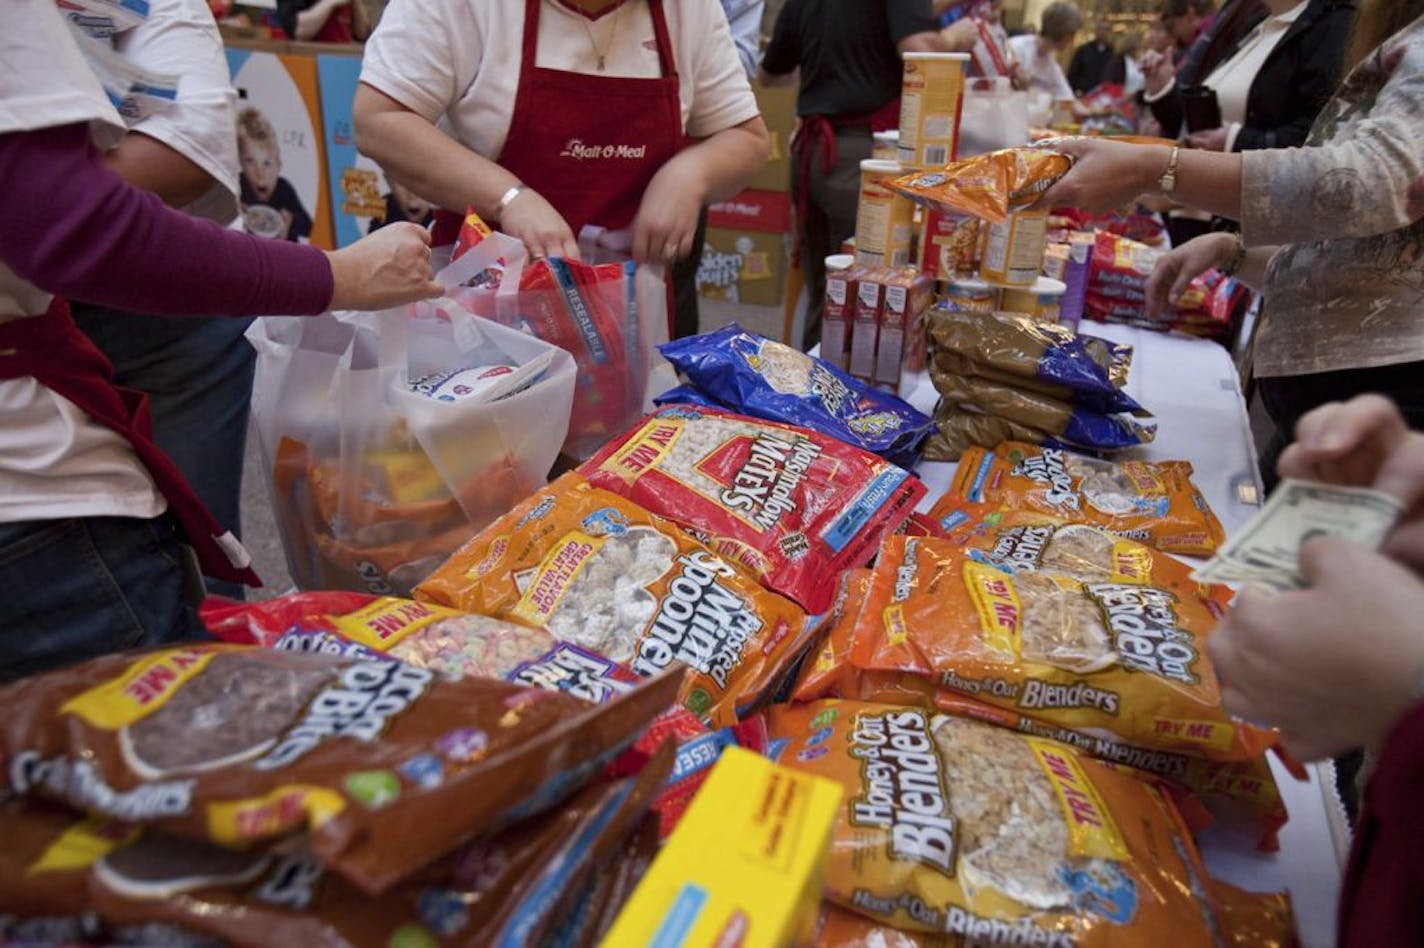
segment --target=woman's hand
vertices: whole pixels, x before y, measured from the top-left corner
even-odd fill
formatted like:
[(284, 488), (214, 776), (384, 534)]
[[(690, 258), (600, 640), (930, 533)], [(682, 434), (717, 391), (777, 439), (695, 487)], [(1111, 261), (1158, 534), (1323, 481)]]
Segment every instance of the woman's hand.
[(434, 281), (430, 261), (430, 234), (415, 223), (403, 222), (385, 227), (347, 247), (327, 254), (333, 276), (334, 289), (330, 310), (375, 311), (443, 295), (444, 286)]
[(1300, 552), (1300, 566), (1310, 588), (1279, 594), (1249, 588), (1238, 597), (1230, 613), (1208, 641), (1208, 651), (1222, 679), (1222, 705), (1237, 717), (1281, 729), (1286, 750), (1303, 761), (1316, 760), (1359, 747), (1378, 747), (1396, 721), (1416, 701), (1424, 669), (1424, 635), (1418, 620), (1424, 613), (1424, 581), (1394, 561), (1334, 536), (1311, 541)]
[(633, 258), (640, 263), (662, 263), (669, 266), (691, 253), (698, 221), (705, 199), (707, 189), (694, 156), (687, 151), (666, 163), (654, 176), (643, 196), (638, 213), (633, 222)]
[(1212, 268), (1226, 266), (1236, 253), (1237, 239), (1233, 233), (1209, 233), (1193, 239), (1163, 255), (1158, 260), (1146, 284), (1146, 311), (1149, 318), (1164, 315), (1186, 290), (1193, 279)]
[(1144, 81), (1147, 94), (1157, 96), (1174, 80), (1176, 68), (1170, 56), (1154, 50), (1150, 50), (1142, 56), (1139, 65), (1144, 75)]
[(1279, 475), (1347, 486), (1369, 487), (1389, 493), (1404, 503), (1406, 514), (1386, 542), (1382, 551), (1424, 576), (1424, 433), (1411, 431), (1396, 405), (1384, 396), (1362, 395), (1347, 402), (1326, 404), (1303, 416), (1296, 427), (1296, 442), (1286, 449), (1278, 464)]
[(1191, 148), (1222, 152), (1226, 151), (1227, 131), (1225, 126), (1191, 133), (1187, 136), (1186, 141)]
[(1165, 147), (1137, 145), (1092, 138), (1070, 138), (1054, 141), (1045, 147), (1076, 158), (1074, 166), (1035, 203), (1037, 210), (1061, 206), (1073, 206), (1092, 212), (1102, 212), (1115, 209), (1156, 188), (1158, 180), (1168, 165), (1171, 150)]
[(580, 258), (577, 242), (568, 224), (559, 212), (541, 195), (527, 187), (513, 198), (499, 215), (500, 231), (522, 241), (533, 260), (557, 256), (576, 260)]

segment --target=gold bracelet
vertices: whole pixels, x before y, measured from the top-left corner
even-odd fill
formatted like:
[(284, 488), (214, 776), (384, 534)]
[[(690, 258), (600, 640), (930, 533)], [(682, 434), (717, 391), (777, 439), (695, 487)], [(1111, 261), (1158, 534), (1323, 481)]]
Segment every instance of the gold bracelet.
[(1247, 247), (1240, 232), (1232, 232), (1235, 239), (1235, 249), (1232, 257), (1220, 270), (1226, 276), (1231, 277), (1237, 275), (1247, 256)]

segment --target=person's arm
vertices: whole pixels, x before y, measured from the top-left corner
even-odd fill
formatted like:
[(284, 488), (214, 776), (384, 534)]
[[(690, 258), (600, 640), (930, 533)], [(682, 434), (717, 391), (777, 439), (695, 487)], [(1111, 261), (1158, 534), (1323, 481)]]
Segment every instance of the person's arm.
[(940, 32), (930, 0), (886, 0), (885, 9), (890, 35), (900, 53), (943, 52), (952, 52), (949, 42)]
[(180, 152), (141, 131), (136, 130), (128, 132), (118, 145), (104, 154), (104, 164), (131, 185), (154, 193), (171, 207), (179, 208), (198, 200), (211, 189), (214, 179), (209, 173)]
[(801, 55), (800, 40), (797, 30), (799, 15), (800, 0), (788, 0), (779, 12), (761, 62), (759, 70), (759, 79), (762, 84), (769, 87), (789, 85), (796, 80)]
[(350, 0), (352, 12), (352, 27), (353, 37), (358, 41), (363, 41), (370, 36), (373, 26), (365, 0)]
[(319, 0), (309, 8), (302, 9), (299, 0), (279, 0), (279, 20), (292, 39), (299, 41), (312, 41), (322, 29), (332, 14), (352, 0)]
[[(1172, 149), (1165, 146), (1146, 146), (1098, 139), (1074, 138), (1055, 141), (1051, 148), (1076, 158), (1073, 166), (1035, 205), (1039, 207), (1071, 206), (1094, 212), (1115, 209), (1142, 195), (1160, 193), (1159, 180), (1168, 165)], [(1174, 202), (1231, 219), (1240, 219), (1242, 186), (1242, 154), (1182, 149), (1178, 152), (1177, 184), (1170, 196)], [(1258, 155), (1283, 155), (1281, 151), (1250, 153)], [(1248, 237), (1248, 244), (1269, 242)]]
[(170, 206), (183, 207), (202, 201), (190, 211), (221, 221), (236, 215), (238, 207), (238, 159), (233, 131), (236, 115), (236, 99), (220, 34), (206, 5), (199, 0), (150, 0), (148, 18), (134, 28), (114, 37), (114, 49), (137, 66), (180, 76), (176, 100), (166, 108), (143, 119), (105, 157), (107, 163), (130, 183), (158, 193)]
[(116, 308), (168, 315), (316, 314), (327, 308), (378, 309), (442, 293), (429, 278), (428, 253), (419, 227), (382, 241), (379, 235), (332, 254), (291, 243), (264, 240), (171, 210), (154, 194), (132, 187), (105, 166), (91, 142), (87, 123), (0, 135), (0, 177), (8, 186), (0, 190), (0, 260), (23, 278), (49, 292)]

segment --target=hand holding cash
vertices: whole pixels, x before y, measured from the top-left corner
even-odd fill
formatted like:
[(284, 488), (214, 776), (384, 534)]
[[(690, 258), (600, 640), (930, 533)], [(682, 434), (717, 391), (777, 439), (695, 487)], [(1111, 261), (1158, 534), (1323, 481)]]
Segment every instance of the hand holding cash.
[(1194, 579), (1207, 583), (1236, 583), (1262, 585), (1281, 592), (1306, 586), (1299, 567), (1300, 548), (1316, 536), (1341, 536), (1371, 551), (1379, 549), (1404, 512), (1404, 504), (1392, 495), (1379, 490), (1286, 479), (1279, 485), (1259, 512), (1210, 560), (1192, 574)]

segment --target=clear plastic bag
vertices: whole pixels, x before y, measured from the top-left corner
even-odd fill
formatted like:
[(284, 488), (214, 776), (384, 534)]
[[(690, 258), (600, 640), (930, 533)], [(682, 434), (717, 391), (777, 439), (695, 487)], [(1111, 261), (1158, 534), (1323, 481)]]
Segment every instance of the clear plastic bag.
[(1027, 144), (1030, 139), (1031, 92), (1015, 91), (1007, 77), (973, 79), (966, 83), (962, 107), (958, 155), (960, 159), (1001, 149)]
[[(402, 596), (480, 529), (544, 483), (568, 431), (576, 373), (573, 357), (552, 345), (472, 314), (446, 299), (379, 313), (327, 313), (315, 318), (269, 317), (255, 321), (247, 336), (259, 353), (252, 410), (290, 572), (299, 588), (349, 589)], [(451, 287), (465, 281), (472, 265), (462, 260), (441, 272), (440, 279)]]

